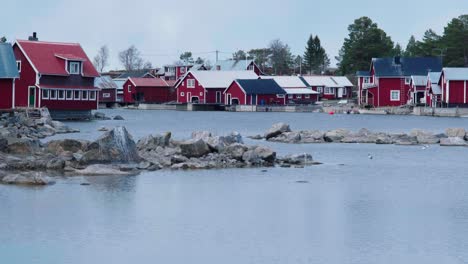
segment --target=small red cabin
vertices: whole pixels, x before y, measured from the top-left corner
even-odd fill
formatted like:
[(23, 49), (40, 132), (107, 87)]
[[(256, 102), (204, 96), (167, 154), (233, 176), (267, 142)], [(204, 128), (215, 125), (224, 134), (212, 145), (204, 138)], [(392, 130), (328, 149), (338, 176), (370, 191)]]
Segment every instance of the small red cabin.
[(124, 92), (124, 102), (128, 104), (135, 103), (167, 103), (176, 100), (175, 94), (172, 86), (167, 83), (164, 79), (160, 78), (130, 78), (123, 84)]
[(91, 110), (97, 109), (98, 103), (98, 90), (94, 85), (94, 80), (99, 74), (80, 45), (75, 43), (69, 43), (47, 42), (32, 40), (18, 40), (13, 47), (16, 58), (19, 64), (21, 78), (17, 80), (15, 90), (15, 105), (18, 107), (47, 107), (54, 119), (87, 119), (91, 117)]
[(442, 90), (442, 101), (444, 106), (451, 107), (467, 107), (468, 95), (468, 68), (443, 68), (441, 74), (440, 78), (438, 83)]
[(104, 105), (109, 107), (113, 105), (113, 104), (117, 102), (117, 84), (112, 80), (110, 76), (100, 76), (102, 77), (95, 78), (95, 87), (99, 89), (98, 97), (99, 103), (100, 105)]
[(0, 109), (9, 109), (14, 108), (14, 100), (15, 82), (19, 77), (18, 67), (13, 51), (11, 44), (7, 43), (0, 43)]
[(228, 105), (286, 105), (286, 91), (279, 86), (275, 80), (271, 79), (249, 79), (243, 80), (239, 79), (232, 82), (230, 86), (226, 89), (225, 93), (225, 100)]

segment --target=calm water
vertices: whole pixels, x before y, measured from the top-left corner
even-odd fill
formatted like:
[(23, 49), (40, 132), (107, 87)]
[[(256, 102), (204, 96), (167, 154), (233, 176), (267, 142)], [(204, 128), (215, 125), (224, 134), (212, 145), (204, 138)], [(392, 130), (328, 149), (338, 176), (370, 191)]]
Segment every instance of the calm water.
[[(181, 172), (163, 171), (147, 173), (134, 177), (100, 177), (59, 179), (56, 185), (43, 188), (29, 188), (0, 185), (0, 263), (233, 263), (459, 263), (468, 263), (468, 148), (414, 147), (345, 144), (291, 145), (268, 143), (281, 154), (303, 152), (308, 152), (325, 165), (296, 169), (271, 168), (264, 172), (260, 169), (241, 169)], [(365, 116), (276, 113), (256, 113), (146, 112), (118, 110), (110, 113), (118, 113), (125, 117), (126, 121), (105, 121), (85, 123), (70, 123), (83, 131), (73, 137), (93, 139), (99, 136), (98, 127), (125, 124), (136, 138), (146, 135), (170, 130), (178, 137), (188, 137), (193, 130), (207, 129), (217, 134), (225, 134), (235, 129), (245, 135), (261, 133), (274, 122), (283, 121), (290, 123), (294, 129), (329, 129), (342, 127), (356, 130), (364, 126), (373, 130), (408, 131), (416, 127), (441, 133), (445, 127), (468, 127), (468, 119), (449, 119), (385, 116)], [(373, 161), (367, 158), (368, 153), (375, 155)], [(84, 181), (90, 182), (91, 186), (80, 186)]]

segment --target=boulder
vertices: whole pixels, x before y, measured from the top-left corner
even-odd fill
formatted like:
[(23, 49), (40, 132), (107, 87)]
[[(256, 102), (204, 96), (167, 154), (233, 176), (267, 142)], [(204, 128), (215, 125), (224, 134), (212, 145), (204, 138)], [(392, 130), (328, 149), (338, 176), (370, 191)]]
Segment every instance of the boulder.
[(179, 144), (179, 146), (182, 155), (190, 158), (191, 157), (201, 157), (211, 152), (210, 148), (206, 142), (204, 140), (200, 139), (192, 139), (190, 140), (184, 141)]
[(132, 137), (128, 132), (125, 127), (119, 126), (104, 134), (98, 139), (89, 145), (87, 147), (81, 159), (81, 164), (104, 163), (137, 163), (141, 161), (141, 159), (137, 151), (136, 145)]
[(272, 165), (274, 162), (276, 158), (276, 152), (267, 147), (261, 146), (256, 146), (248, 150), (243, 154), (242, 159), (245, 162), (249, 165)]
[(110, 130), (106, 127), (102, 126), (98, 128), (98, 131), (105, 132), (109, 131)]
[(64, 160), (60, 158), (54, 158), (47, 162), (46, 168), (49, 170), (62, 170), (64, 169), (66, 164), (65, 160)]
[(264, 138), (262, 135), (256, 134), (258, 135), (248, 136), (248, 138), (255, 140), (260, 140)]
[(105, 120), (109, 120), (111, 119), (104, 114), (105, 113), (99, 112), (95, 112), (93, 116), (94, 119)]
[(192, 133), (192, 140), (196, 140), (200, 139), (206, 142), (213, 151), (217, 151), (219, 152), (221, 151), (226, 147), (232, 144), (239, 143), (243, 144), (242, 136), (237, 132), (231, 132), (229, 135), (225, 136), (213, 136), (210, 132), (206, 131), (198, 131)]
[(272, 141), (286, 143), (298, 143), (301, 141), (301, 137), (300, 132), (285, 132), (283, 133), (278, 135), (278, 136), (270, 138), (269, 140)]
[(440, 146), (468, 146), (467, 142), (462, 138), (458, 137), (450, 137), (446, 138), (441, 138), (440, 141)]
[(165, 147), (169, 146), (171, 137), (171, 132), (167, 132), (161, 135), (150, 135), (139, 140), (137, 144), (137, 148), (140, 150), (145, 150), (143, 149), (150, 150), (155, 149), (158, 147)]
[(464, 138), (466, 134), (466, 132), (464, 128), (447, 128), (445, 131), (446, 136), (449, 137), (455, 137)]
[(97, 176), (106, 175), (113, 176), (117, 176), (134, 175), (138, 173), (133, 170), (129, 170), (123, 171), (117, 166), (110, 165), (94, 164), (96, 165), (91, 165), (81, 170), (75, 170), (74, 173), (79, 175), (92, 176)]
[(124, 120), (124, 118), (122, 116), (118, 115), (117, 115), (113, 117), (113, 120)]
[(6, 184), (27, 185), (49, 185), (54, 183), (54, 181), (50, 178), (42, 175), (42, 173), (34, 172), (30, 172), (32, 173), (27, 173), (11, 174), (4, 176), (1, 180), (2, 183)]
[(284, 163), (292, 165), (307, 165), (314, 164), (314, 161), (312, 155), (304, 153), (305, 154), (298, 154), (288, 155), (280, 159), (281, 162)]
[(25, 138), (9, 138), (8, 141), (8, 153), (22, 155), (30, 155), (39, 151), (40, 149), (40, 144), (39, 140), (35, 139)]
[(316, 130), (312, 130), (310, 131), (300, 131), (300, 143), (321, 143), (325, 142), (324, 137), (324, 132), (323, 132)]
[(288, 124), (282, 123), (276, 123), (264, 134), (264, 138), (268, 140), (281, 134), (287, 132), (291, 132), (290, 126)]
[(74, 133), (81, 132), (77, 129), (73, 129), (69, 127), (63, 123), (59, 121), (51, 121), (51, 125), (56, 131), (56, 133), (61, 134), (70, 133)]
[(418, 143), (421, 144), (438, 144), (440, 141), (440, 137), (437, 136), (430, 132), (423, 131), (421, 130), (416, 129), (411, 131), (410, 136), (416, 137)]
[(390, 135), (394, 144), (399, 145), (417, 145), (418, 143), (417, 139), (415, 136), (411, 136), (406, 134), (393, 134), (395, 135)]
[(62, 152), (67, 151), (74, 153), (78, 152), (83, 150), (84, 146), (83, 141), (76, 140), (70, 139), (66, 139), (62, 140), (53, 140), (48, 142), (46, 146), (47, 151), (49, 152), (57, 155)]
[(334, 130), (333, 130), (326, 132), (324, 136), (324, 140), (327, 142), (339, 142), (345, 137), (350, 135), (350, 131), (345, 129), (336, 129)]
[(225, 148), (224, 147), (223, 153), (224, 153), (233, 158), (237, 160), (242, 160), (242, 158), (244, 154), (248, 149), (248, 147), (244, 145), (239, 143), (235, 143), (235, 144), (230, 145)]

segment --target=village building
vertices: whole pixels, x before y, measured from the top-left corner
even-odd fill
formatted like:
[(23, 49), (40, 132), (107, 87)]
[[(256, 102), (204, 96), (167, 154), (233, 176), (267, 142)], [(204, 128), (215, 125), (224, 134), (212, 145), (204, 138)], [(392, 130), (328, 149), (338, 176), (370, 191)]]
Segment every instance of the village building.
[(181, 78), (188, 72), (191, 70), (196, 71), (203, 71), (208, 69), (202, 64), (189, 64), (187, 65), (167, 65), (163, 67), (163, 69), (158, 72), (158, 75), (163, 75), (165, 80), (168, 80), (177, 81)]
[(177, 99), (177, 103), (189, 103), (212, 104), (225, 104), (225, 99), (224, 92), (232, 82), (233, 80), (240, 79), (258, 79), (258, 76), (252, 71), (190, 71), (176, 83)]
[(278, 85), (287, 93), (286, 98), (286, 104), (310, 104), (315, 102), (319, 100), (319, 93), (311, 88), (303, 79), (297, 76), (261, 76), (262, 79), (271, 79), (275, 80)]
[(411, 75), (410, 89), (409, 91), (410, 95), (409, 97), (411, 101), (411, 104), (416, 106), (419, 105), (425, 105), (426, 103), (426, 96), (425, 98), (426, 91), (427, 79), (427, 75), (422, 76), (418, 75), (413, 75), (412, 77)]
[(220, 60), (215, 63), (211, 69), (211, 71), (254, 71), (258, 76), (263, 75), (262, 71), (260, 69), (256, 63), (252, 60)]
[(468, 102), (468, 68), (442, 68), (441, 75), (438, 83), (441, 88), (441, 93), (442, 105), (446, 107), (468, 107), (467, 100)]
[(302, 78), (311, 89), (319, 93), (319, 100), (340, 100), (345, 99), (352, 98), (352, 91), (353, 85), (346, 77), (342, 76), (302, 76)]
[(15, 58), (11, 44), (7, 43), (0, 43), (0, 110), (10, 109), (15, 108), (15, 101), (14, 97), (15, 91), (15, 82), (19, 77), (19, 72), (18, 70), (19, 66)]
[(158, 103), (158, 104), (171, 102), (176, 100), (176, 98), (173, 87), (168, 84), (164, 79), (160, 78), (134, 78), (130, 77), (124, 84), (124, 103), (128, 104), (141, 103)]
[(137, 78), (156, 78), (156, 74), (154, 74), (154, 72), (150, 70), (136, 70), (138, 71), (133, 71), (125, 72), (121, 73), (118, 77), (114, 78), (113, 79), (117, 86), (117, 102), (122, 103), (124, 102), (124, 85), (130, 77)]
[(224, 93), (225, 95), (225, 100), (227, 105), (285, 105), (287, 92), (273, 79), (267, 79), (237, 79), (231, 83)]
[(98, 105), (98, 90), (94, 85), (94, 79), (100, 76), (90, 60), (80, 45), (76, 43), (64, 43), (37, 41), (35, 36), (29, 40), (17, 40), (13, 47), (21, 77), (15, 82), (15, 107), (27, 107), (34, 108), (47, 107), (54, 119), (83, 119), (91, 117), (91, 110), (97, 109)]
[(439, 82), (441, 74), (441, 72), (429, 72), (427, 76), (426, 83), (426, 89), (425, 93), (426, 101), (426, 105), (432, 107), (441, 107), (442, 105), (441, 97), (442, 91)]
[(95, 82), (94, 83), (95, 87), (99, 89), (98, 97), (99, 105), (99, 106), (112, 107), (117, 101), (117, 89), (118, 87), (116, 83), (112, 80), (110, 76), (100, 76), (102, 77), (95, 78)]
[(372, 59), (370, 69), (366, 77), (361, 71), (358, 75), (360, 85), (358, 93), (360, 105), (375, 107), (399, 106), (411, 103), (411, 76), (425, 76), (430, 72), (442, 71), (442, 63), (440, 58), (434, 57), (394, 57), (392, 58), (376, 58)]

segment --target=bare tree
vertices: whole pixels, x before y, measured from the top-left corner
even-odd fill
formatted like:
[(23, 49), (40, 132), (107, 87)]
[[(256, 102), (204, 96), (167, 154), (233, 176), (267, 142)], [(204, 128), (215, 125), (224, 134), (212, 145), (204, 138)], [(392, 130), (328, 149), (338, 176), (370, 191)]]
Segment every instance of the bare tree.
[(119, 59), (126, 71), (134, 71), (142, 69), (144, 65), (143, 59), (141, 58), (141, 54), (136, 47), (132, 45), (127, 49), (119, 53)]
[(100, 73), (102, 73), (105, 67), (108, 66), (109, 62), (108, 63), (109, 57), (109, 51), (107, 46), (105, 45), (98, 50), (98, 54), (94, 57), (93, 63), (94, 65)]

